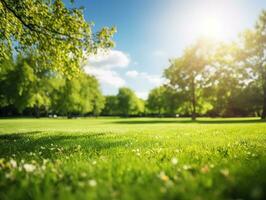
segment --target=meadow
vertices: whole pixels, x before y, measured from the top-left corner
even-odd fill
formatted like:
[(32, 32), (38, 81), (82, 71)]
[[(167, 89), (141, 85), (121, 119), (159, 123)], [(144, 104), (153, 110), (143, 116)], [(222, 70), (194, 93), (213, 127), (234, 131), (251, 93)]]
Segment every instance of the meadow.
[(67, 119), (0, 119), (0, 200), (21, 199), (142, 199), (193, 199), (197, 200), (214, 199), (266, 199), (266, 123), (256, 118), (214, 119), (200, 118), (196, 121), (184, 118), (177, 119), (163, 118), (95, 118)]

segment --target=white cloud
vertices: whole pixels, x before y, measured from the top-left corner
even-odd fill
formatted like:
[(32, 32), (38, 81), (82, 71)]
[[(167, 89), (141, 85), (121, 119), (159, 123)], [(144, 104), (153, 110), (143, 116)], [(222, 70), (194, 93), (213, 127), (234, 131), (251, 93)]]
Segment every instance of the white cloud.
[(140, 74), (135, 70), (130, 70), (132, 71), (127, 71), (126, 74), (126, 76), (133, 78), (138, 76)]
[(117, 88), (124, 86), (126, 85), (125, 80), (121, 78), (117, 72), (107, 69), (103, 69), (98, 67), (90, 66), (86, 66), (85, 68), (85, 72), (89, 74), (94, 75), (100, 82), (100, 83), (109, 85), (113, 86)]
[(155, 56), (162, 57), (167, 55), (168, 54), (164, 51), (160, 50), (157, 50), (153, 52), (154, 57)]
[(156, 86), (158, 86), (164, 83), (165, 80), (160, 76), (162, 75), (149, 74), (145, 72), (139, 72), (135, 70), (131, 70), (126, 72), (126, 76), (131, 77), (129, 78), (135, 79), (139, 78), (144, 79), (153, 84)]
[(138, 92), (137, 90), (136, 95), (140, 98), (141, 98), (145, 100), (148, 98), (148, 92)]
[(142, 73), (142, 76), (146, 79), (151, 83), (152, 83), (157, 86), (161, 85), (163, 82), (163, 78), (161, 76), (157, 75), (151, 75), (144, 73)]
[(111, 50), (107, 51), (101, 50), (96, 54), (98, 55), (91, 55), (88, 59), (89, 64), (92, 66), (96, 67), (100, 67), (109, 69), (114, 68), (124, 68), (128, 66), (130, 62), (130, 59), (128, 55), (121, 51), (117, 50)]
[(84, 68), (85, 72), (89, 74), (94, 75), (100, 82), (103, 86), (104, 84), (117, 88), (127, 85), (125, 81), (119, 74), (115, 69), (120, 68), (124, 68), (128, 66), (130, 62), (129, 56), (123, 52), (118, 50), (111, 50), (107, 51), (101, 50), (96, 54), (98, 55), (93, 55), (89, 56), (87, 63)]

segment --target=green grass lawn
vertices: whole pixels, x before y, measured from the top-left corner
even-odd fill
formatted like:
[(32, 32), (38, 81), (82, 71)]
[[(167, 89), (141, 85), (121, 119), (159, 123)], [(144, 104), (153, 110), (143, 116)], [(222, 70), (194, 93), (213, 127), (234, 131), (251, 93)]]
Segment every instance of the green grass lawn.
[(144, 118), (140, 119), (101, 118), (93, 119), (0, 119), (0, 200), (23, 199), (137, 199), (193, 199), (197, 200), (240, 199), (266, 199), (266, 123), (254, 118), (244, 119), (201, 119), (193, 123), (188, 119), (170, 119)]

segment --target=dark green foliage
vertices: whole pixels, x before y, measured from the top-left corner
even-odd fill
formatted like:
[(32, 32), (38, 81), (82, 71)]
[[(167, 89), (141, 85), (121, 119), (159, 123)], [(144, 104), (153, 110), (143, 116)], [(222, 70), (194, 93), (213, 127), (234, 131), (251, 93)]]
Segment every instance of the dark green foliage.
[(136, 96), (133, 90), (123, 87), (125, 88), (120, 88), (117, 95), (115, 96), (106, 96), (105, 101), (105, 106), (102, 112), (102, 115), (107, 116), (122, 116), (126, 117), (133, 116), (139, 116), (143, 114), (144, 112), (144, 101)]
[(73, 114), (82, 114), (91, 113), (94, 115), (99, 115), (104, 105), (104, 98), (101, 94), (97, 80), (93, 77), (85, 74), (82, 74), (77, 77), (70, 80), (64, 80), (64, 84), (59, 88), (58, 94), (58, 98), (56, 102), (55, 111), (61, 114), (70, 116)]
[(22, 112), (34, 115), (38, 117), (42, 115), (46, 116), (50, 113), (54, 114), (67, 115), (77, 114), (75, 115), (86, 114), (99, 115), (104, 106), (104, 98), (101, 93), (98, 82), (95, 78), (82, 72), (71, 79), (65, 79), (50, 70), (46, 70), (38, 67), (35, 61), (31, 55), (24, 58), (21, 56), (18, 57), (15, 63), (9, 62), (3, 62), (1, 66), (0, 92), (1, 98), (1, 108), (2, 110), (8, 107), (8, 109), (15, 108), (20, 114)]
[(27, 58), (23, 58), (20, 54), (15, 62), (12, 67), (10, 67), (4, 63), (1, 66), (2, 69), (5, 69), (1, 76), (0, 86), (1, 90), (0, 92), (2, 96), (6, 103), (3, 106), (13, 105), (20, 113), (26, 108), (36, 108), (36, 116), (39, 116), (38, 109), (41, 107), (45, 107), (47, 108), (50, 104), (50, 100), (48, 96), (49, 89), (51, 91), (49, 80), (50, 79), (49, 74), (47, 70), (41, 70), (36, 66), (36, 62), (32, 58), (32, 56), (28, 56)]
[(124, 116), (137, 115), (141, 114), (144, 110), (144, 106), (143, 104), (131, 89), (127, 88), (120, 88), (118, 93), (117, 96), (118, 106), (119, 110), (119, 114), (120, 114)]
[(104, 108), (102, 112), (103, 115), (110, 116), (114, 116), (119, 115), (118, 101), (117, 96), (106, 96), (105, 99), (105, 104)]
[(242, 64), (242, 68), (246, 70), (249, 79), (256, 83), (256, 87), (260, 88), (261, 92), (257, 95), (262, 94), (263, 102), (261, 105), (262, 109), (261, 117), (264, 119), (266, 118), (266, 68), (265, 59), (266, 53), (265, 49), (266, 45), (266, 37), (265, 33), (266, 29), (266, 11), (262, 11), (261, 15), (260, 15), (258, 20), (257, 20), (255, 28), (248, 30), (242, 34), (242, 45), (240, 49), (240, 52), (238, 56), (238, 61)]
[(179, 103), (181, 102), (181, 98), (176, 91), (176, 90), (170, 87), (166, 86), (161, 86), (159, 87), (154, 89), (150, 91), (146, 104), (148, 110), (146, 112), (150, 113), (149, 114), (162, 116), (165, 115), (174, 115), (178, 114), (178, 113), (177, 109), (180, 107)]

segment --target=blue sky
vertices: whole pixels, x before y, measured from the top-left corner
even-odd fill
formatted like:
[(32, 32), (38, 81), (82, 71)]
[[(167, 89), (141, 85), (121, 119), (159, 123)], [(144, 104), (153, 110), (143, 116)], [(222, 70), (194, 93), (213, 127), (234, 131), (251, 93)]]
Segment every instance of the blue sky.
[(266, 9), (266, 1), (260, 0), (165, 0), (75, 0), (75, 6), (85, 6), (85, 17), (87, 21), (92, 21), (95, 23), (94, 30), (96, 31), (105, 26), (116, 26), (117, 32), (114, 38), (116, 46), (109, 55), (103, 54), (91, 58), (86, 71), (95, 75), (100, 80), (102, 89), (105, 94), (116, 94), (119, 87), (125, 86), (134, 89), (139, 96), (144, 97), (148, 95), (149, 90), (159, 85), (163, 82), (162, 75), (163, 71), (168, 65), (168, 59), (180, 56), (184, 48), (200, 36), (206, 34), (219, 40), (231, 40), (236, 38), (239, 32), (247, 28), (253, 27), (258, 16), (262, 9)]

